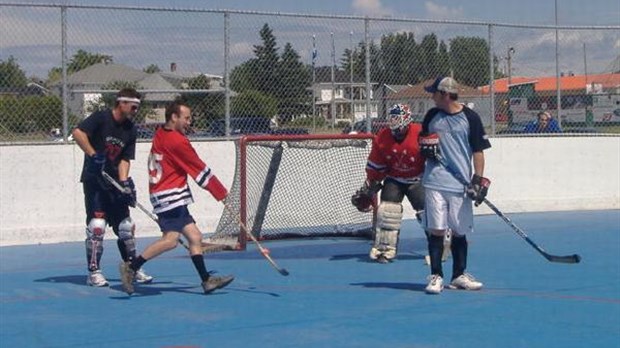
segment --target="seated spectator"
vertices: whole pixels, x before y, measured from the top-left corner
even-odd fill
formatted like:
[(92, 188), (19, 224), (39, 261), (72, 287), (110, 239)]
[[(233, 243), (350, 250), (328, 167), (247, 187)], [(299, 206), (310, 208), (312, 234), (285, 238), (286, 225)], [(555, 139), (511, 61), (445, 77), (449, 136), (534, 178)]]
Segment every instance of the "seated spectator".
[(548, 112), (542, 111), (537, 114), (537, 120), (529, 122), (524, 129), (524, 133), (560, 133), (562, 132), (558, 123)]

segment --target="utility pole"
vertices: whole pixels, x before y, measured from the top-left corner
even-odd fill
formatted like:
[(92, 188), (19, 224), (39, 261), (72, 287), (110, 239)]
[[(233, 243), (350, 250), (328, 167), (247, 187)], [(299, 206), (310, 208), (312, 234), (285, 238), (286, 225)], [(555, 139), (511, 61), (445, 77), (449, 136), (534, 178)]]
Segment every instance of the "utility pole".
[(508, 81), (508, 85), (512, 84), (511, 83), (512, 68), (511, 66), (512, 54), (516, 53), (514, 47), (509, 47), (507, 53), (507, 58), (506, 56), (507, 62), (507, 69)]

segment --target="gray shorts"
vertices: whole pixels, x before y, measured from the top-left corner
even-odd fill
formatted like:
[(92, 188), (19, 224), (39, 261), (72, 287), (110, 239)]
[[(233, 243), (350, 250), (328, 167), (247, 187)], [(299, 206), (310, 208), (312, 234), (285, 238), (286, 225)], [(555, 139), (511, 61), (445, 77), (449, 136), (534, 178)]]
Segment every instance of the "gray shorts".
[(473, 231), (473, 201), (464, 193), (457, 193), (441, 191), (426, 188), (425, 193), (425, 210), (423, 220), (423, 224), (427, 230), (445, 230), (450, 229), (461, 236)]

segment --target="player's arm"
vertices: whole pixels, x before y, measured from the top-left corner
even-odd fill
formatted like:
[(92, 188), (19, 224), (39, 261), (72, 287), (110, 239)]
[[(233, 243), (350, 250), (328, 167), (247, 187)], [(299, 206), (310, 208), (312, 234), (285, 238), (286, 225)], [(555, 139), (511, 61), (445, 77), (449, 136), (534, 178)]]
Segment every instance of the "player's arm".
[(88, 157), (93, 157), (96, 153), (96, 151), (89, 141), (87, 133), (81, 129), (76, 127), (73, 131), (72, 134), (76, 143), (77, 143), (80, 148)]
[(197, 184), (204, 189), (210, 192), (216, 200), (221, 201), (228, 195), (228, 191), (209, 167), (199, 157), (195, 150), (185, 137), (179, 144), (172, 149), (174, 160), (180, 167), (184, 169), (187, 174), (192, 177)]

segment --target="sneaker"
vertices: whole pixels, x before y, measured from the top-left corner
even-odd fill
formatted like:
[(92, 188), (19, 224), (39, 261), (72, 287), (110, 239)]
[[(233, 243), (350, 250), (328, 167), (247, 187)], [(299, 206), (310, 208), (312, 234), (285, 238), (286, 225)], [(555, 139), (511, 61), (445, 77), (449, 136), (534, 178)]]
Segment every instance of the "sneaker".
[(436, 274), (433, 274), (428, 277), (429, 282), (424, 291), (428, 294), (440, 294), (443, 289), (443, 281), (442, 277)]
[(89, 273), (87, 277), (87, 285), (95, 287), (105, 287), (110, 285), (102, 273), (101, 270), (95, 270), (90, 272)]
[(452, 280), (449, 286), (452, 289), (477, 290), (479, 290), (483, 287), (483, 283), (476, 280), (471, 274), (465, 273), (456, 278)]
[(210, 276), (207, 280), (202, 282), (202, 286), (205, 294), (208, 294), (217, 289), (224, 288), (234, 280), (234, 276), (225, 276), (221, 277), (215, 276)]
[(136, 272), (131, 268), (129, 262), (121, 262), (119, 266), (120, 275), (123, 289), (126, 293), (131, 295), (134, 291), (133, 281), (134, 281)]
[(138, 283), (143, 284), (147, 284), (152, 282), (153, 281), (153, 277), (145, 273), (145, 272), (142, 267), (135, 272), (135, 281)]

